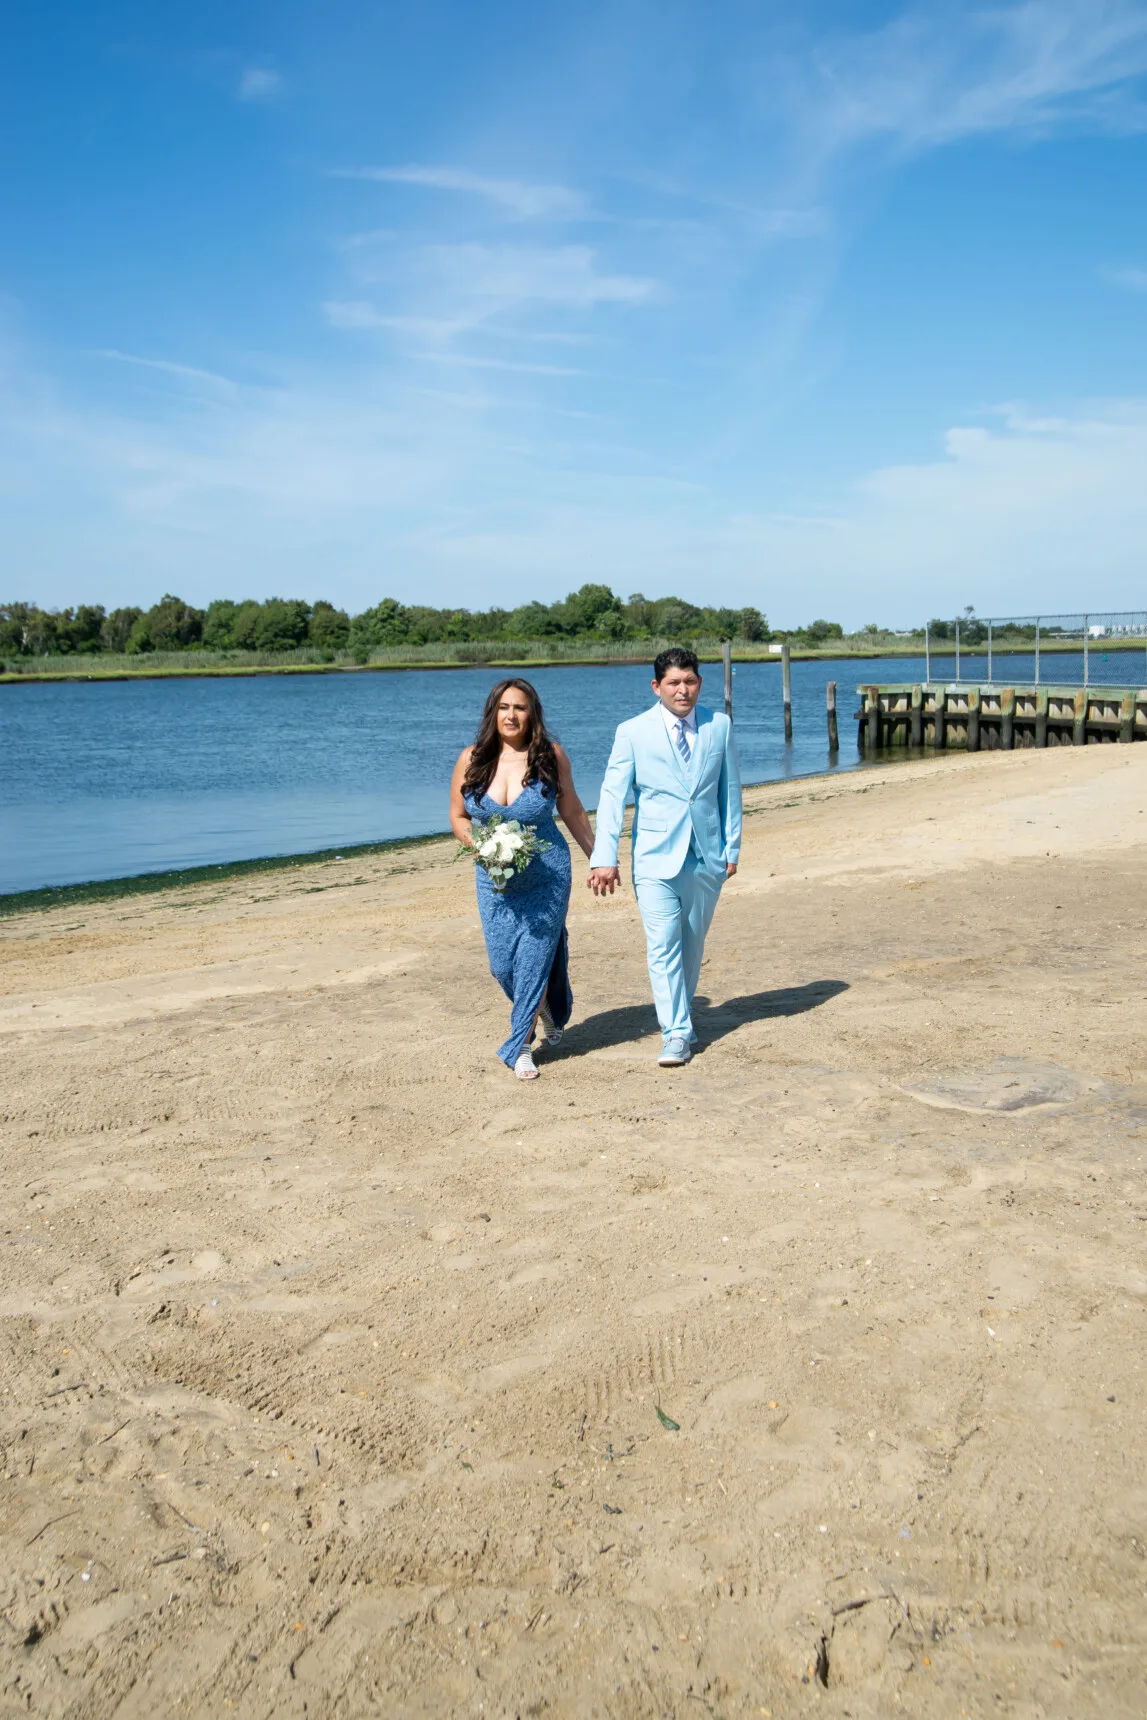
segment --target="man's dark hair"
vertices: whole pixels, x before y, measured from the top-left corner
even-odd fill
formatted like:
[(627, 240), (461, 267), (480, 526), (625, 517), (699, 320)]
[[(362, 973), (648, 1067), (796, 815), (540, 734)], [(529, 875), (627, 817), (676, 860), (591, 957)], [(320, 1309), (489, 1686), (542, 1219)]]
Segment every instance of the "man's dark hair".
[(654, 677), (659, 683), (669, 669), (690, 670), (700, 678), (700, 668), (699, 661), (695, 653), (687, 648), (672, 647), (658, 654), (654, 662)]

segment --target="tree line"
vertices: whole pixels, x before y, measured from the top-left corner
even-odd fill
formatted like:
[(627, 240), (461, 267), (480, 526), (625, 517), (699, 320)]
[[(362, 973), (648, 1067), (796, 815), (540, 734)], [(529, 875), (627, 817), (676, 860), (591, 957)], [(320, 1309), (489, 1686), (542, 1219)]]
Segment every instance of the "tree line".
[(218, 599), (202, 610), (169, 593), (149, 609), (92, 605), (52, 610), (21, 602), (0, 604), (0, 656), (42, 656), (107, 652), (143, 655), (154, 652), (209, 651), (291, 652), (308, 647), (330, 657), (345, 652), (365, 662), (375, 650), (404, 645), (561, 639), (615, 640), (727, 638), (756, 642), (772, 636), (759, 609), (699, 607), (673, 596), (650, 600), (638, 593), (623, 601), (605, 584), (587, 584), (554, 604), (531, 602), (510, 610), (438, 609), (386, 599), (354, 616), (326, 601), (272, 598), (263, 601)]
[[(800, 647), (827, 648), (846, 639), (872, 647), (893, 640), (924, 641), (924, 628), (896, 634), (874, 622), (849, 635), (840, 623), (819, 618), (793, 631), (772, 631), (760, 609), (698, 606), (672, 595), (650, 600), (636, 592), (623, 601), (607, 585), (587, 583), (560, 601), (478, 611), (403, 604), (390, 597), (354, 615), (328, 602), (273, 597), (263, 601), (218, 599), (201, 610), (170, 593), (148, 609), (91, 605), (48, 610), (27, 602), (0, 603), (0, 658), (109, 653), (133, 655), (185, 651), (290, 653), (306, 648), (329, 660), (343, 654), (365, 663), (375, 653), (397, 646), (509, 644), (553, 640), (634, 641), (669, 639), (684, 642), (725, 638), (748, 643), (785, 639)], [(958, 619), (962, 643), (970, 647), (987, 641), (987, 627), (969, 606)], [(958, 620), (933, 618), (929, 625), (933, 643), (954, 641)], [(1035, 639), (1035, 626), (1014, 624), (997, 629), (997, 638), (1021, 642)], [(1045, 625), (1048, 637), (1060, 629)]]

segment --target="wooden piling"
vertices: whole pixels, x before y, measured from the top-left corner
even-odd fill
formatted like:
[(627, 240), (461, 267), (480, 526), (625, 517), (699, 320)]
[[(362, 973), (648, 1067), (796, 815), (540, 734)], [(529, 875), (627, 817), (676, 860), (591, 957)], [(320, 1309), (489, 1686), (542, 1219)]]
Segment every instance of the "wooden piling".
[(878, 686), (870, 686), (865, 689), (866, 695), (866, 752), (872, 756), (879, 750), (881, 742), (881, 710)]
[(1086, 686), (1075, 693), (1073, 705), (1072, 746), (1085, 746), (1087, 742), (1086, 725), (1088, 702), (1088, 693)]
[(909, 732), (911, 745), (915, 747), (923, 746), (923, 688), (921, 684), (914, 684), (911, 690), (910, 703), (910, 727)]
[(1127, 744), (1134, 740), (1134, 736), (1136, 709), (1136, 697), (1134, 691), (1129, 691), (1123, 695), (1120, 708), (1119, 729), (1119, 742)]
[(967, 750), (971, 752), (980, 750), (981, 689), (976, 686), (968, 690), (967, 699), (967, 715), (966, 738)]
[(788, 642), (783, 642), (781, 651), (782, 665), (782, 686), (784, 721), (784, 736), (786, 743), (791, 743), (793, 734), (792, 725), (791, 692), (791, 671), (790, 648)]
[(722, 651), (724, 682), (724, 703), (725, 713), (731, 720), (733, 712), (733, 695), (731, 649), (731, 642), (727, 639), (722, 642)]
[(1048, 735), (1048, 722), (1049, 694), (1046, 689), (1037, 689), (1035, 703), (1034, 742), (1036, 748), (1046, 748)]
[(1000, 745), (1002, 749), (1012, 750), (1014, 746), (1014, 724), (1016, 701), (1016, 693), (1014, 688), (1006, 688), (1001, 691), (1000, 702)]
[(938, 749), (945, 749), (947, 745), (946, 714), (946, 692), (943, 686), (936, 686), (934, 690), (934, 721), (933, 744)]
[(837, 690), (837, 682), (833, 680), (826, 683), (826, 708), (829, 752), (836, 753), (839, 749), (839, 737), (836, 702)]

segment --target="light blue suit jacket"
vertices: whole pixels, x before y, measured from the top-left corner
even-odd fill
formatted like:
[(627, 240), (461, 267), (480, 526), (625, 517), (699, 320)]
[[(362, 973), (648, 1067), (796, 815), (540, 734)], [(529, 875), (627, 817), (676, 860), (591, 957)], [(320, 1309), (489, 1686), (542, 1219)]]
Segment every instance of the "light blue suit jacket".
[(682, 870), (693, 838), (705, 865), (723, 874), (726, 863), (735, 863), (739, 856), (742, 820), (741, 787), (731, 722), (726, 715), (696, 706), (697, 734), (688, 766), (667, 733), (660, 704), (651, 709), (619, 725), (601, 789), (591, 867), (615, 867), (618, 862), (618, 846), (628, 792), (634, 789), (633, 868), (635, 877), (672, 878)]

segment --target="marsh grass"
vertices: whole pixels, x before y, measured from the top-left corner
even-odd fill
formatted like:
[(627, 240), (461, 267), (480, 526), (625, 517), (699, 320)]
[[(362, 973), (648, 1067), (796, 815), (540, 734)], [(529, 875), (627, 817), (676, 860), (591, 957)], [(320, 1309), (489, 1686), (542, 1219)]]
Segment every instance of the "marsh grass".
[[(484, 642), (439, 642), (378, 648), (363, 662), (348, 652), (331, 653), (304, 646), (291, 652), (190, 650), (129, 655), (114, 653), (13, 658), (0, 663), (0, 682), (237, 676), (474, 667), (515, 668), (650, 662), (659, 651), (678, 641), (659, 638), (598, 641), (580, 637), (516, 641), (503, 639)], [(858, 634), (826, 642), (822, 647), (792, 644), (792, 660), (852, 660), (923, 655), (923, 639), (893, 634)], [(780, 662), (780, 656), (768, 643), (733, 642), (735, 662)], [(1143, 652), (1143, 641), (1094, 641), (1093, 652)], [(690, 643), (706, 663), (721, 659), (721, 641), (701, 638)], [(1000, 639), (995, 644), (996, 657), (1031, 653), (1030, 643)], [(1043, 656), (1080, 650), (1079, 640), (1043, 640)], [(963, 646), (962, 659), (969, 663), (986, 657), (986, 645)], [(933, 657), (950, 658), (955, 650), (951, 641), (933, 641)]]
[[(287, 653), (194, 650), (130, 655), (109, 653), (31, 657), (4, 661), (0, 681), (32, 680), (209, 677), (423, 668), (559, 666), (650, 662), (659, 651), (678, 641), (663, 639), (598, 640), (549, 638), (528, 641), (446, 642), (378, 648), (363, 662), (348, 652), (324, 653), (305, 647)], [(901, 639), (877, 642), (835, 641), (832, 649), (793, 648), (793, 658), (841, 658), (920, 653), (918, 645)], [(733, 655), (737, 662), (780, 661), (767, 644), (734, 642)], [(712, 662), (721, 658), (721, 641), (700, 638), (691, 643), (701, 659)]]

